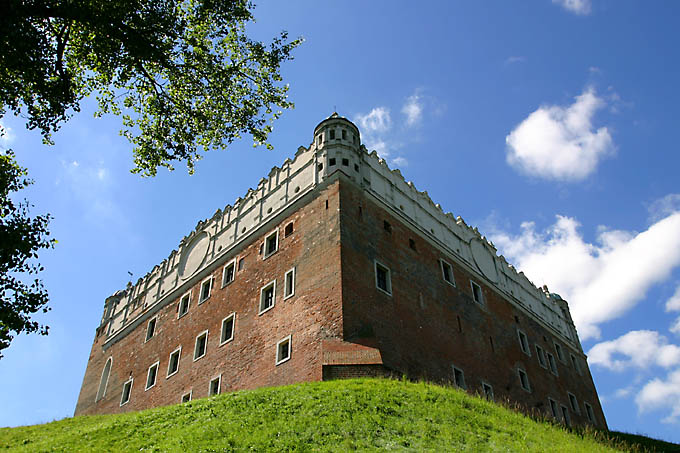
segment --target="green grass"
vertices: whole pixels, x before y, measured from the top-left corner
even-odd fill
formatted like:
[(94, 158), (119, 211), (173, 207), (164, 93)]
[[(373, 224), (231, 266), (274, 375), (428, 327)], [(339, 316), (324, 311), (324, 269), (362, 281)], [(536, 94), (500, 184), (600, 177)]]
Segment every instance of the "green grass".
[(446, 452), (451, 451), (504, 451), (567, 452), (642, 451), (633, 444), (644, 444), (647, 449), (661, 451), (680, 451), (680, 446), (642, 437), (616, 433), (609, 435), (595, 431), (573, 432), (545, 421), (538, 421), (452, 388), (423, 383), (375, 379), (358, 379), (304, 384), (231, 393), (178, 405), (119, 415), (75, 417), (41, 425), (0, 429), (0, 450), (40, 452), (66, 451), (73, 452), (105, 451), (184, 452), (263, 451), (370, 451), (381, 450)]

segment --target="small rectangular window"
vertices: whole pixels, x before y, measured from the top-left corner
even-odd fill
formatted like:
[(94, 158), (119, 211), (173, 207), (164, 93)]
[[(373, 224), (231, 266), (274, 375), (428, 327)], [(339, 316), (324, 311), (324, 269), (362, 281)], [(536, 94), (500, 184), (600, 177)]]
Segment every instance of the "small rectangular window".
[(235, 268), (236, 264), (235, 260), (234, 259), (223, 268), (222, 284), (222, 288), (227, 285), (234, 281), (235, 275)]
[(181, 398), (181, 403), (186, 403), (192, 400), (192, 391), (189, 392), (184, 394), (183, 394)]
[(342, 165), (347, 167), (348, 165), (349, 167), (349, 159), (345, 158), (343, 158), (342, 161)]
[(528, 339), (525, 333), (520, 330), (518, 330), (518, 336), (521, 349), (523, 352), (530, 356), (531, 355), (531, 351), (530, 351)]
[(181, 350), (181, 346), (170, 354), (167, 373), (168, 378), (178, 372), (179, 367)]
[(476, 283), (472, 281), (471, 280), (471, 284), (473, 296), (474, 301), (479, 304), (483, 304), (484, 302), (482, 288)]
[(580, 413), (579, 406), (576, 399), (575, 395), (569, 392), (568, 391), (568, 396), (572, 411), (577, 414)]
[(553, 374), (557, 376), (558, 374), (556, 362), (555, 358), (551, 353), (547, 353), (548, 361), (550, 369)]
[(556, 401), (551, 398), (548, 398), (549, 402), (549, 406), (550, 408), (551, 414), (555, 419), (559, 419), (558, 405), (557, 405)]
[(291, 334), (289, 336), (281, 340), (277, 343), (276, 350), (276, 365), (282, 364), (290, 359), (291, 355)]
[(208, 331), (206, 330), (198, 335), (195, 342), (194, 361), (195, 361), (201, 358), (206, 355), (207, 345)]
[(595, 424), (595, 419), (594, 412), (592, 407), (589, 403), (585, 402), (584, 401), (584, 406), (586, 410), (586, 414), (588, 419), (591, 423)]
[(295, 281), (296, 277), (295, 268), (293, 268), (286, 272), (285, 277), (284, 295), (284, 299), (290, 298), (294, 295), (295, 291)]
[(541, 367), (546, 368), (547, 368), (547, 364), (543, 349), (538, 345), (535, 345), (536, 350), (539, 363)]
[(340, 130), (342, 131), (342, 139), (345, 140), (346, 140), (347, 136), (347, 133), (345, 129)]
[(182, 296), (179, 303), (178, 310), (178, 318), (179, 318), (183, 316), (188, 312), (190, 303), (191, 294), (192, 293), (188, 292)]
[(293, 233), (294, 229), (294, 224), (295, 223), (291, 222), (287, 224), (284, 230), (284, 237), (288, 237), (289, 236)]
[(482, 382), (482, 386), (483, 394), (486, 399), (490, 401), (494, 401), (494, 398), (493, 389), (491, 385), (485, 382)]
[(335, 131), (336, 130), (332, 129), (330, 131), (330, 138), (331, 140), (335, 139)]
[(415, 251), (417, 251), (416, 245), (415, 241), (411, 238), (409, 238), (409, 248), (410, 248)]
[(449, 283), (453, 286), (455, 286), (455, 282), (453, 273), (453, 269), (451, 265), (447, 262), (443, 260), (440, 260), (441, 268), (442, 272), (442, 276), (445, 282)]
[(329, 161), (329, 166), (331, 166), (331, 167), (336, 165), (336, 159), (334, 158), (330, 158)]
[(566, 426), (571, 426), (571, 423), (569, 414), (568, 409), (566, 406), (562, 405), (561, 407), (563, 418), (563, 422), (564, 422)]
[(555, 349), (559, 360), (563, 362), (564, 364), (565, 360), (565, 359), (561, 345), (559, 343), (555, 343)]
[(322, 134), (321, 134), (317, 137), (317, 141), (319, 145), (322, 143)]
[(212, 276), (204, 280), (201, 284), (200, 292), (199, 303), (200, 304), (204, 302), (208, 299), (209, 299), (211, 294), (212, 280)]
[(454, 384), (458, 387), (462, 389), (466, 389), (466, 387), (464, 375), (463, 371), (455, 366), (453, 366), (454, 382)]
[(232, 340), (234, 335), (235, 313), (232, 313), (227, 317), (222, 320), (221, 329), (220, 342), (220, 346)]
[(120, 406), (122, 406), (128, 403), (130, 399), (132, 385), (133, 383), (133, 379), (131, 378), (123, 384), (123, 388), (121, 397)]
[(265, 248), (264, 253), (264, 260), (270, 256), (275, 253), (278, 249), (278, 229), (268, 235), (265, 239), (265, 243), (264, 244)]
[(209, 386), (209, 396), (211, 396), (218, 395), (220, 392), (221, 380), (221, 375), (211, 380)]
[(145, 342), (149, 341), (154, 335), (155, 333), (157, 318), (155, 317), (148, 321), (147, 328)]
[(148, 390), (154, 386), (155, 386), (156, 382), (157, 374), (159, 363), (160, 362), (157, 362), (150, 366), (148, 370), (145, 391)]
[(390, 223), (386, 220), (384, 220), (383, 226), (385, 231), (389, 233), (393, 232), (392, 231), (392, 227)]
[(522, 388), (528, 392), (531, 392), (531, 390), (528, 376), (524, 370), (520, 369), (518, 369), (518, 373), (520, 382)]
[(375, 269), (376, 287), (383, 292), (391, 296), (392, 292), (390, 272), (389, 268), (386, 267), (379, 263), (380, 262), (375, 261)]
[(580, 376), (582, 373), (582, 372), (577, 359), (573, 354), (570, 354), (571, 359), (573, 367), (577, 372)]
[(261, 288), (259, 315), (269, 310), (274, 307), (275, 302), (276, 284), (276, 279), (265, 286)]
[(239, 261), (238, 266), (238, 270), (241, 271), (244, 269), (245, 259), (246, 258), (241, 258)]

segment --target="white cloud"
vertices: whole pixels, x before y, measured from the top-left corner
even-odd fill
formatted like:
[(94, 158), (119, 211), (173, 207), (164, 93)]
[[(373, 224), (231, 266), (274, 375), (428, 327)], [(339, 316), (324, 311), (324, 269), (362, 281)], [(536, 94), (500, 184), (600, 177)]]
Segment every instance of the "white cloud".
[(403, 167), (404, 167), (408, 166), (408, 162), (407, 159), (401, 156), (400, 156), (391, 160), (391, 163), (396, 166)]
[(672, 326), (671, 326), (669, 330), (673, 333), (680, 335), (680, 317), (678, 317), (674, 322)]
[(588, 353), (588, 360), (591, 365), (598, 365), (612, 370), (619, 371), (634, 367), (644, 369), (652, 365), (668, 368), (680, 365), (680, 346), (669, 344), (666, 338), (655, 331), (643, 330), (629, 332), (617, 339), (599, 343), (592, 347)]
[(355, 120), (360, 126), (365, 133), (386, 133), (391, 127), (391, 123), (390, 110), (385, 107), (376, 107), (367, 114), (365, 115), (358, 114)]
[(665, 307), (667, 312), (668, 311), (680, 311), (680, 285), (678, 285), (675, 292), (671, 297), (666, 303)]
[(680, 415), (680, 368), (668, 374), (666, 381), (656, 378), (647, 383), (636, 397), (636, 403), (640, 412), (644, 412), (657, 409), (670, 409), (671, 413), (661, 421), (668, 423), (675, 423), (679, 421)]
[(507, 151), (507, 162), (514, 167), (531, 175), (547, 179), (570, 181), (582, 180), (593, 172), (602, 158), (614, 152), (613, 142), (609, 131), (605, 126), (593, 131), (592, 120), (595, 112), (605, 105), (605, 101), (597, 96), (591, 87), (577, 97), (572, 105), (564, 107), (560, 106), (544, 106), (533, 112), (506, 137)]
[(509, 56), (505, 61), (506, 65), (507, 64), (521, 63), (526, 62), (527, 58), (523, 56)]
[(12, 131), (12, 128), (4, 125), (4, 123), (0, 122), (0, 144), (4, 146), (10, 145), (14, 140), (15, 136)]
[(654, 221), (658, 220), (680, 210), (680, 194), (669, 194), (651, 203), (648, 208), (651, 220)]
[(582, 340), (599, 336), (598, 324), (620, 317), (640, 301), (649, 287), (668, 278), (672, 270), (680, 264), (680, 212), (676, 212), (651, 225), (647, 230), (640, 233), (615, 230), (600, 227), (596, 244), (586, 242), (578, 231), (579, 223), (573, 218), (557, 216), (555, 223), (543, 232), (536, 232), (534, 223), (526, 222), (521, 225), (521, 233), (515, 236), (499, 231), (489, 236), (501, 252), (538, 285), (548, 284), (551, 289), (560, 294), (569, 302), (571, 313)]
[(417, 124), (421, 121), (423, 113), (423, 108), (422, 97), (417, 93), (413, 95), (408, 97), (401, 111), (406, 117), (406, 126), (413, 126)]
[(618, 389), (615, 393), (615, 397), (618, 398), (625, 398), (629, 396), (632, 392), (633, 388), (632, 386), (628, 386), (628, 387)]
[(567, 10), (576, 14), (585, 15), (589, 14), (591, 11), (591, 0), (551, 0), (555, 3), (558, 4)]

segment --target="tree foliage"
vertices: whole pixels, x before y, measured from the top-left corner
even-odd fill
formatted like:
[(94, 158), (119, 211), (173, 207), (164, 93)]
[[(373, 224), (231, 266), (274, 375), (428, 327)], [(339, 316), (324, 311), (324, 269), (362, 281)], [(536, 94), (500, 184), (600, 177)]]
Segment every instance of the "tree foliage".
[[(223, 149), (243, 134), (252, 135), (255, 145), (262, 144), (270, 148), (267, 138), (272, 129), (271, 123), (293, 104), (287, 100), (288, 86), (281, 83), (280, 66), (302, 40), (289, 40), (285, 31), (267, 44), (248, 38), (245, 26), (253, 20), (251, 2), (244, 0), (0, 0), (0, 119), (9, 112), (25, 118), (27, 128), (39, 130), (45, 143), (52, 144), (52, 134), (79, 109), (85, 97), (95, 96), (99, 107), (96, 115), (113, 114), (123, 117), (121, 133), (133, 143), (134, 172), (154, 176), (160, 166), (172, 169), (175, 161), (186, 162), (190, 173), (203, 151)], [(39, 279), (25, 285), (17, 276), (37, 273), (43, 268), (33, 263), (39, 249), (52, 246), (47, 229), (50, 214), (30, 218), (27, 201), (13, 203), (11, 194), (30, 184), (26, 171), (16, 163), (12, 150), (0, 154), (0, 209), (2, 213), (0, 239), (0, 350), (8, 346), (15, 332), (47, 332), (47, 328), (30, 320), (30, 315), (40, 310), (46, 311), (47, 294)]]
[(171, 168), (174, 161), (186, 161), (190, 171), (202, 151), (224, 148), (244, 133), (252, 135), (255, 144), (266, 144), (272, 121), (280, 115), (280, 109), (293, 106), (287, 99), (287, 85), (281, 85), (280, 64), (291, 58), (291, 51), (301, 40), (289, 41), (285, 32), (267, 45), (249, 38), (245, 32), (246, 24), (253, 19), (250, 2), (243, 0), (5, 0), (0, 17), (0, 89), (1, 115), (8, 111), (27, 116), (27, 127), (40, 130), (46, 141), (73, 112), (78, 112), (82, 99), (94, 93), (99, 103), (98, 114), (112, 113), (123, 117), (123, 133), (134, 145), (135, 171), (154, 176), (159, 166)]
[(32, 184), (32, 180), (27, 178), (27, 171), (16, 163), (12, 149), (0, 154), (0, 359), (2, 355), (2, 350), (8, 347), (15, 334), (21, 332), (47, 334), (49, 328), (29, 319), (30, 315), (40, 311), (47, 312), (48, 295), (40, 279), (36, 278), (30, 283), (25, 283), (17, 275), (34, 275), (44, 269), (32, 259), (37, 257), (38, 250), (52, 247), (56, 241), (48, 239), (49, 235), (47, 228), (50, 215), (41, 215), (31, 218), (29, 214), (29, 203), (25, 200), (17, 202), (13, 199), (12, 194)]

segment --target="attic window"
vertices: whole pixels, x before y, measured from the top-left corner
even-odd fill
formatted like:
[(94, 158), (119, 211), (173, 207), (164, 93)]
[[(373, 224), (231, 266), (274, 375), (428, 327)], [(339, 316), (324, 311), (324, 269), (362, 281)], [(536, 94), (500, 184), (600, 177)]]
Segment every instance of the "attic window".
[(342, 129), (342, 139), (345, 140), (346, 140), (347, 136), (346, 130)]
[(330, 131), (330, 138), (331, 140), (335, 139), (335, 131), (336, 130), (332, 129)]

